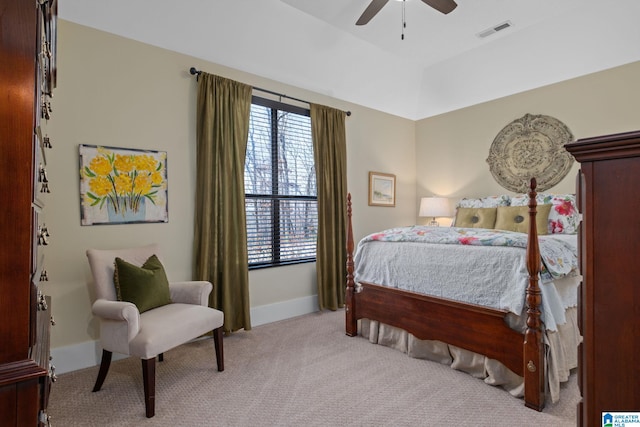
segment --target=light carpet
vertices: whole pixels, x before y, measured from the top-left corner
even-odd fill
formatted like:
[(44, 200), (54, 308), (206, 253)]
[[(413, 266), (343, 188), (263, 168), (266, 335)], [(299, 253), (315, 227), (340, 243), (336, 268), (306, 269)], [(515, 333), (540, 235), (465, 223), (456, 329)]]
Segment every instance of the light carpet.
[(224, 338), (225, 372), (217, 372), (212, 338), (186, 344), (166, 353), (164, 362), (157, 363), (156, 382), (156, 416), (148, 420), (144, 414), (141, 364), (138, 359), (129, 358), (113, 362), (101, 392), (91, 392), (99, 367), (89, 368), (60, 375), (52, 390), (49, 407), (52, 426), (386, 426), (575, 426), (576, 405), (579, 397), (575, 375), (562, 387), (560, 401), (539, 412), (526, 408), (522, 399), (514, 398), (502, 389), (435, 362), (410, 358), (406, 354), (369, 342), (361, 337), (347, 337), (344, 333), (344, 311), (321, 312), (256, 327), (248, 332), (238, 332)]

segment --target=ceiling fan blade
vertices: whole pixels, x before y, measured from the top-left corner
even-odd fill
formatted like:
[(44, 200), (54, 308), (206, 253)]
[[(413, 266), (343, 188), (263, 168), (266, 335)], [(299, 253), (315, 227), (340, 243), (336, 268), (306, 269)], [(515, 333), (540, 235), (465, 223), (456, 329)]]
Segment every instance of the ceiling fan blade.
[(442, 13), (447, 14), (454, 10), (458, 6), (454, 0), (422, 0), (422, 2), (428, 5)]
[(356, 25), (364, 25), (368, 23), (382, 8), (389, 0), (372, 0), (371, 2), (362, 14), (356, 23)]

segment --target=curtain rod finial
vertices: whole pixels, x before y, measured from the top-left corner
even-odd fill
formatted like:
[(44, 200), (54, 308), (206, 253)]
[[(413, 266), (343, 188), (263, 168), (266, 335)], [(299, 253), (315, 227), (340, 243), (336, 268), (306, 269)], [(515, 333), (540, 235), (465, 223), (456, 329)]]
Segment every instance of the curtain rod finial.
[(201, 71), (198, 71), (195, 67), (191, 67), (189, 71), (191, 75), (196, 75), (197, 73), (197, 75), (201, 74)]

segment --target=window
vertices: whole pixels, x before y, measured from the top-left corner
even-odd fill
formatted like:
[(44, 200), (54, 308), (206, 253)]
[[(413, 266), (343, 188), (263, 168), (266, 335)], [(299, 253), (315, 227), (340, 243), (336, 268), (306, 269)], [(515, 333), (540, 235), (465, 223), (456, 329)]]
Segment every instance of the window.
[(309, 110), (253, 96), (252, 101), (244, 176), (248, 255), (250, 268), (254, 268), (315, 261), (316, 257), (317, 217), (317, 191), (310, 115)]

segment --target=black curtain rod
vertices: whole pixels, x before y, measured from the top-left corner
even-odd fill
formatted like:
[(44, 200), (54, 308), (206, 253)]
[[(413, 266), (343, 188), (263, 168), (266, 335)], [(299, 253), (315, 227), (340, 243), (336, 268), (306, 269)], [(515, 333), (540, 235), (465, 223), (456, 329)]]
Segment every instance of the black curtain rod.
[[(254, 86), (253, 89), (263, 92), (282, 97), (308, 104), (310, 104), (310, 102), (283, 94), (275, 92), (270, 90), (259, 88)], [(199, 70), (198, 70), (194, 67), (191, 67), (189, 71), (191, 75), (195, 75), (198, 76), (203, 72)], [(351, 111), (345, 111), (345, 115), (349, 116), (351, 115)]]

